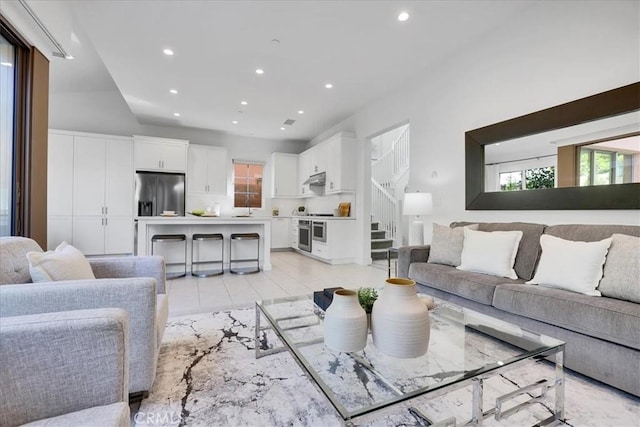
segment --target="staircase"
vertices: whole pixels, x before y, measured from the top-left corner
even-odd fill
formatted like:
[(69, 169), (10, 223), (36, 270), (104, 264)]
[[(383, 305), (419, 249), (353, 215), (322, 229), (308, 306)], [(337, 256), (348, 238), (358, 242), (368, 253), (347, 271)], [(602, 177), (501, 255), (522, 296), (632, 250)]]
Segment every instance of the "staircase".
[(402, 178), (408, 179), (409, 161), (409, 127), (408, 125), (393, 143), (391, 150), (372, 162), (371, 177), (371, 189), (372, 193), (371, 206), (372, 223), (371, 234), (371, 254), (372, 260), (387, 259), (387, 248), (401, 244), (401, 237), (400, 228), (401, 222), (400, 205), (395, 196), (397, 186), (401, 187), (403, 182)]
[[(393, 239), (387, 239), (385, 230), (379, 230), (379, 223), (375, 222), (371, 222), (371, 254), (372, 260), (380, 260), (387, 259), (387, 255), (388, 249), (393, 246)], [(395, 257), (396, 253), (391, 253)]]

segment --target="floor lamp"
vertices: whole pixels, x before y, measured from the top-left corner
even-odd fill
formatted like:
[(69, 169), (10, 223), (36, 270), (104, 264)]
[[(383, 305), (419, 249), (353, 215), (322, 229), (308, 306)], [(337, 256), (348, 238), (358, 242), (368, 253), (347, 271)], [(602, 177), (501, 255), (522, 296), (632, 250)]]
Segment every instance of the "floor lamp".
[(415, 219), (411, 223), (409, 228), (408, 245), (424, 245), (424, 225), (420, 218), (420, 215), (430, 215), (433, 210), (432, 194), (416, 192), (417, 193), (407, 193), (404, 195), (403, 212), (404, 216), (415, 216)]

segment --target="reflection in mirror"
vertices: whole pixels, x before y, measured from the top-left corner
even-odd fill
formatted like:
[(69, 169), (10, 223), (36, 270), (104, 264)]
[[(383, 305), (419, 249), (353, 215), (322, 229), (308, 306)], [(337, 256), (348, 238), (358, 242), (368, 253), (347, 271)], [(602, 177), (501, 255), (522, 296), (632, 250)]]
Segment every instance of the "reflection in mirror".
[(630, 113), (573, 126), (491, 144), (485, 145), (485, 192), (515, 191), (548, 188), (618, 184), (640, 182), (640, 112), (636, 111)]

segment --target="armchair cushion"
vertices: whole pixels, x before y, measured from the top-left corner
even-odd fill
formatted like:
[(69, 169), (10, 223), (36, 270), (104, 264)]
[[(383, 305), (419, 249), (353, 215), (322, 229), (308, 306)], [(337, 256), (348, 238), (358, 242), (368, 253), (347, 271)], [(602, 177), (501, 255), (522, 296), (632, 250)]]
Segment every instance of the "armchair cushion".
[(130, 410), (128, 404), (123, 402), (94, 407), (59, 416), (32, 422), (23, 425), (20, 427), (75, 427), (85, 425), (92, 425), (104, 427), (130, 427), (131, 423), (130, 418)]
[(62, 242), (54, 251), (40, 252), (42, 251), (31, 251), (26, 254), (29, 264), (29, 269), (31, 278), (34, 283), (64, 280), (72, 280), (95, 279), (90, 265), (83, 253), (66, 242)]
[(28, 283), (32, 282), (29, 270), (29, 264), (25, 255), (31, 251), (42, 252), (42, 250), (34, 240), (23, 237), (0, 237), (0, 285), (18, 283)]
[(120, 309), (82, 310), (0, 318), (0, 392), (0, 426), (13, 426), (70, 413), (85, 409), (127, 401), (128, 389), (128, 335), (129, 327), (126, 313)]

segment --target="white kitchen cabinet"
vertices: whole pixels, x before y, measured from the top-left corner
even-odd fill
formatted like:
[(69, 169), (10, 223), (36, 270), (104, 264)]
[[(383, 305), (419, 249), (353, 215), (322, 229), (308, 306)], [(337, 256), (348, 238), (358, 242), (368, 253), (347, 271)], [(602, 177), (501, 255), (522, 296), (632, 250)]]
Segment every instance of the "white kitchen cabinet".
[(282, 197), (294, 198), (298, 196), (298, 154), (280, 153), (273, 152), (271, 156), (272, 196), (275, 198)]
[[(50, 131), (50, 139), (54, 143), (49, 147), (53, 152), (49, 160), (48, 170), (49, 192), (53, 197), (52, 206), (68, 206), (64, 209), (57, 208), (48, 212), (48, 245), (51, 250), (63, 240), (75, 246), (87, 255), (122, 254), (133, 253), (133, 211), (134, 175), (133, 142), (131, 138), (77, 132), (59, 131)], [(58, 192), (67, 194), (59, 198)]]
[(290, 222), (291, 222), (289, 218), (277, 218), (272, 218), (271, 235), (271, 249), (278, 249), (289, 248), (291, 244), (290, 235)]
[(227, 193), (227, 149), (220, 147), (197, 145), (189, 145), (188, 153), (187, 192), (192, 194), (223, 195)]
[(317, 173), (326, 172), (328, 162), (334, 160), (329, 158), (329, 154), (327, 148), (325, 144), (320, 143), (316, 145), (309, 149), (309, 159), (308, 163), (309, 171), (309, 175), (315, 174)]
[(298, 164), (298, 197), (307, 197), (316, 196), (317, 194), (311, 190), (309, 185), (304, 183), (310, 176), (310, 175), (314, 174), (313, 170), (314, 166), (312, 165), (313, 159), (312, 159), (314, 152), (307, 150), (299, 155)]
[(106, 253), (104, 248), (105, 236), (105, 228), (104, 223), (106, 219), (102, 216), (73, 216), (73, 246), (80, 250), (85, 255), (102, 255)]
[(356, 142), (354, 137), (350, 134), (344, 132), (338, 134), (331, 138), (323, 144), (328, 152), (328, 158), (332, 160), (327, 164), (325, 192), (327, 194), (356, 191)]
[(109, 254), (126, 254), (133, 253), (134, 241), (134, 223), (131, 217), (106, 216), (105, 218), (104, 231), (104, 253)]
[(66, 134), (49, 133), (48, 142), (48, 160), (47, 195), (47, 216), (71, 216), (73, 212), (73, 194), (71, 190), (73, 188), (74, 142), (74, 136)]
[(330, 258), (330, 254), (328, 245), (322, 242), (317, 241), (313, 241), (312, 244), (312, 255), (327, 260), (331, 259)]
[(186, 172), (187, 166), (187, 155), (188, 141), (172, 139), (149, 137), (136, 135), (134, 138), (134, 154), (135, 170), (150, 171), (173, 172)]
[(290, 230), (290, 247), (294, 249), (298, 249), (298, 234), (299, 236), (298, 220), (296, 219), (291, 219)]
[(86, 255), (123, 254), (133, 253), (134, 229), (134, 225), (132, 217), (87, 216), (73, 216), (73, 245)]
[(73, 215), (103, 215), (105, 207), (105, 181), (106, 161), (105, 140), (101, 138), (77, 136), (74, 139), (74, 156)]
[(73, 198), (73, 215), (90, 215), (133, 216), (133, 195), (134, 189), (133, 154), (131, 140), (123, 139), (75, 136), (74, 141)]
[(64, 241), (70, 244), (73, 244), (72, 224), (72, 215), (66, 215), (64, 216), (48, 216), (47, 221), (47, 250), (54, 250), (58, 245)]

